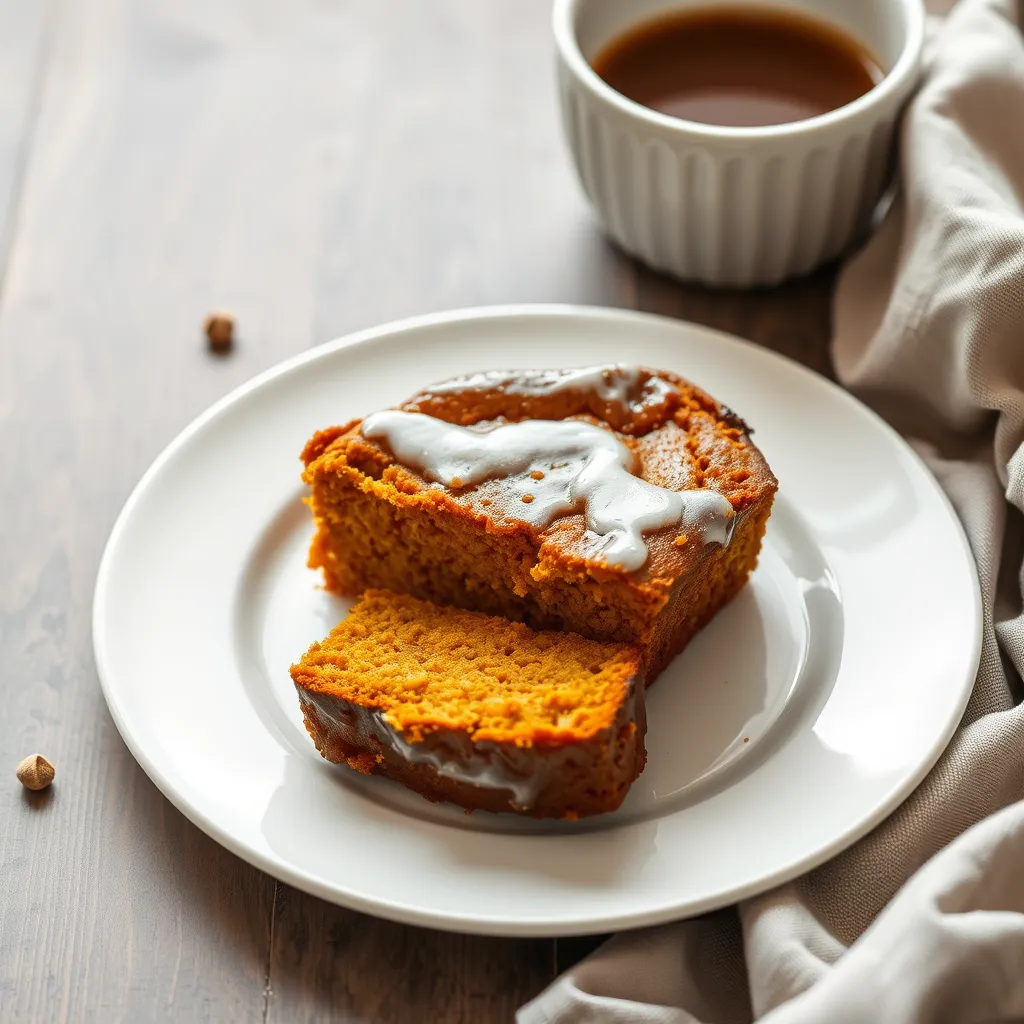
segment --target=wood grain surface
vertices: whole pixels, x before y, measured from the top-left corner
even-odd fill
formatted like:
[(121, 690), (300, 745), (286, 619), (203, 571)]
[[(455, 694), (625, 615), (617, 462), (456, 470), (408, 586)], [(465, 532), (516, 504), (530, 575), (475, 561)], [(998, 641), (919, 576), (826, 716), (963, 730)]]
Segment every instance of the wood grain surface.
[[(698, 321), (757, 340), (826, 372), (831, 270), (771, 292), (719, 293), (678, 285), (640, 268), (603, 241), (571, 175), (555, 120), (548, 0), (50, 0), (1, 0), (0, 25), (0, 762), (7, 780), (0, 788), (0, 1018), (4, 1021), (430, 1021), (443, 1023), (503, 1021), (593, 943), (466, 938), (383, 922), (309, 898), (245, 865), (194, 828), (158, 793), (122, 744), (100, 694), (90, 643), (91, 595), (102, 547), (122, 502), (153, 457), (198, 412), (243, 380), (289, 355), (350, 330), (413, 313), (485, 303), (555, 300), (642, 308)], [(239, 342), (232, 356), (219, 359), (205, 352), (202, 318), (221, 307), (237, 317)], [(13, 778), (19, 758), (38, 749), (56, 764), (58, 781), (46, 794), (28, 795)]]

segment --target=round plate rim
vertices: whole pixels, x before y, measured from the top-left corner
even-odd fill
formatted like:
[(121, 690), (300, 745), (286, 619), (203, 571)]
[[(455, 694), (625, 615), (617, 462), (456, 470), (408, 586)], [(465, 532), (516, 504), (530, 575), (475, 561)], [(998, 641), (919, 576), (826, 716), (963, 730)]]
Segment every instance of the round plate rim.
[[(947, 748), (970, 698), (982, 650), (982, 601), (975, 560), (963, 526), (950, 500), (916, 451), (877, 413), (839, 385), (789, 357), (732, 334), (686, 320), (620, 308), (561, 303), (478, 305), (407, 317), (346, 334), (277, 363), (234, 388), (193, 419), (158, 454), (132, 490), (115, 521), (101, 556), (93, 593), (92, 636), (94, 657), (104, 699), (121, 737), (137, 762), (161, 793), (194, 825), (240, 859), (277, 879), (328, 902), (401, 923), (462, 933), (516, 937), (566, 936), (633, 929), (708, 912), (772, 889), (817, 867), (855, 843), (886, 819), (920, 784)], [(284, 859), (249, 847), (183, 797), (138, 741), (119, 706), (104, 647), (106, 620), (106, 593), (115, 550), (142, 495), (174, 455), (222, 411), (292, 370), (341, 350), (356, 347), (396, 333), (471, 320), (493, 320), (554, 317), (600, 319), (626, 324), (647, 321), (706, 336), (710, 340), (755, 350), (822, 386), (837, 400), (867, 416), (904, 453), (922, 468), (959, 539), (962, 553), (973, 573), (970, 673), (928, 755), (878, 802), (874, 811), (830, 841), (819, 845), (780, 869), (701, 900), (667, 901), (656, 910), (599, 914), (580, 920), (547, 919), (503, 921), (490, 916), (425, 910), (324, 883)]]

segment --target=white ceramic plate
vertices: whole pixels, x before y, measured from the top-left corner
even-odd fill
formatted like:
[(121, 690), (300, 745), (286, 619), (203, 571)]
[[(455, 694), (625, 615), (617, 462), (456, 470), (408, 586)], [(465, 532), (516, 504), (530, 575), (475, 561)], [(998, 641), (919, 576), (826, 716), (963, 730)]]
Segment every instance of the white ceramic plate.
[[(131, 751), (164, 794), (197, 825), (239, 856), (290, 884), (340, 904), (403, 921), (463, 931), (525, 935), (585, 933), (637, 926), (709, 910), (775, 885), (833, 856), (871, 828), (912, 791), (945, 747), (966, 703), (980, 654), (980, 606), (974, 567), (960, 526), (940, 489), (909, 448), (872, 413), (826, 380), (765, 350), (694, 325), (626, 312), (570, 307), (520, 307), (458, 312), (405, 321), (342, 339), (280, 365), (227, 397), (185, 430), (155, 462), (129, 500), (112, 533), (97, 579), (93, 632), (98, 669), (113, 717)], [(649, 696), (648, 766), (618, 813), (574, 824), (539, 822), (430, 804), (387, 780), (369, 779), (322, 761), (305, 733), (287, 667), (343, 616), (346, 605), (323, 592), (304, 561), (312, 525), (303, 499), (298, 453), (314, 430), (400, 401), (428, 382), (483, 368), (570, 366), (617, 360), (678, 370), (746, 417), (781, 484), (759, 567), (747, 588), (661, 677)]]

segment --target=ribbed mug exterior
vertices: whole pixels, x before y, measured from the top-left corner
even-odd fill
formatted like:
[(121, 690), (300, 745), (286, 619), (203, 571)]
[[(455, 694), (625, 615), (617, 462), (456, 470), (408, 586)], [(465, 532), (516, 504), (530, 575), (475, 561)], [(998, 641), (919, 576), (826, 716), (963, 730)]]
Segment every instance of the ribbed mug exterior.
[[(844, 251), (864, 229), (887, 184), (899, 113), (916, 85), (918, 60), (902, 63), (900, 80), (869, 92), (850, 113), (838, 118), (823, 117), (763, 130), (717, 129), (655, 114), (612, 91), (588, 66), (581, 75), (580, 60), (558, 45), (558, 85), (565, 136), (583, 189), (608, 234), (618, 245), (655, 269), (689, 280), (720, 286), (770, 285), (807, 272)], [(559, 0), (555, 10), (557, 38), (559, 9), (571, 6), (574, 0)]]

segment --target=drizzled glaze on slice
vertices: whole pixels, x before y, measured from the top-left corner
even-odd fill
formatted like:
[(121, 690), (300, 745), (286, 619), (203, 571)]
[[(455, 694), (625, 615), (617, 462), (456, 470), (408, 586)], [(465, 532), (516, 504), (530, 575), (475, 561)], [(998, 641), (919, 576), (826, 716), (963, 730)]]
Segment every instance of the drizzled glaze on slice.
[(547, 395), (569, 390), (591, 392), (607, 402), (614, 402), (639, 408), (646, 404), (659, 401), (672, 389), (668, 382), (644, 371), (638, 366), (626, 364), (607, 364), (579, 368), (517, 371), (486, 371), (450, 379), (426, 389), (428, 394), (437, 395), (498, 388), (509, 394), (534, 395)]
[(530, 420), (468, 428), (416, 412), (388, 410), (368, 416), (361, 425), (364, 437), (385, 440), (398, 462), (421, 473), (426, 479), (456, 491), (497, 479), (509, 482), (511, 492), (521, 495), (516, 509), (506, 508), (506, 514), (543, 530), (560, 517), (579, 512), (584, 515), (589, 538), (594, 538), (590, 556), (629, 573), (641, 569), (649, 557), (644, 535), (674, 525), (691, 537), (702, 537), (705, 542), (728, 543), (735, 514), (727, 498), (712, 490), (671, 491), (635, 476), (636, 456), (613, 432), (579, 420)]

